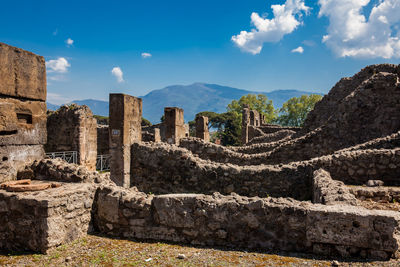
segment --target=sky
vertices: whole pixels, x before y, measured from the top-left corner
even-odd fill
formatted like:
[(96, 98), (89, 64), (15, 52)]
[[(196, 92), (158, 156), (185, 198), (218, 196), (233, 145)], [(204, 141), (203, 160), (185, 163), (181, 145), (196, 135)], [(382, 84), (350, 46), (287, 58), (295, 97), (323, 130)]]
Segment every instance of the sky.
[(265, 92), (280, 89), (295, 89), (326, 94), (340, 78), (351, 76), (367, 65), (382, 63), (400, 64), (400, 0), (211, 0), (191, 1), (185, 0), (77, 1), (73, 0), (65, 1), (32, 1), (22, 0), (17, 3), (3, 0), (0, 12), (0, 41), (45, 56), (47, 71), (48, 102), (60, 104), (74, 100), (93, 99), (108, 100), (108, 93), (125, 93), (137, 96), (143, 96), (152, 90), (178, 84), (189, 84), (197, 82), (212, 83), (249, 90)]

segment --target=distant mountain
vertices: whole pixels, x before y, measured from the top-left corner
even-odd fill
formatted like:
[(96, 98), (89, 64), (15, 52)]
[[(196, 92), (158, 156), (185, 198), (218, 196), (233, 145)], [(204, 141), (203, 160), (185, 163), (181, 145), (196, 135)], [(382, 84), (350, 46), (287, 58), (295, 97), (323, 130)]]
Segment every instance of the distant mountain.
[[(158, 90), (154, 90), (142, 97), (143, 101), (143, 117), (149, 120), (153, 123), (158, 123), (164, 111), (164, 107), (179, 107), (184, 109), (185, 121), (193, 120), (195, 115), (199, 112), (204, 111), (212, 111), (220, 113), (226, 111), (226, 107), (232, 100), (237, 99), (244, 95), (250, 94), (265, 94), (269, 99), (273, 101), (275, 108), (281, 107), (284, 102), (293, 97), (298, 97), (304, 94), (312, 94), (309, 92), (294, 90), (277, 90), (270, 92), (256, 92), (213, 84), (195, 83), (191, 85), (179, 85), (169, 86), (163, 89)], [(92, 112), (97, 115), (108, 116), (109, 103), (105, 101), (89, 99), (87, 100), (71, 101), (80, 105), (88, 105)], [(53, 105), (48, 102), (48, 108)]]

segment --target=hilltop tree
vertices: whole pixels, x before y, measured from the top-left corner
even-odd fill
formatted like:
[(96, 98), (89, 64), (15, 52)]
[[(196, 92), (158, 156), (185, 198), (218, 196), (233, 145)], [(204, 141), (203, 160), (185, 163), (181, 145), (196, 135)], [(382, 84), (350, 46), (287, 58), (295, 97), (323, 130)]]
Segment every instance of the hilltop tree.
[(314, 109), (315, 104), (322, 99), (321, 95), (312, 94), (310, 95), (303, 95), (300, 97), (294, 97), (285, 102), (282, 107), (279, 111), (280, 115), (275, 121), (277, 123), (284, 126), (302, 126), (309, 112)]
[(236, 114), (236, 116), (240, 117), (241, 122), (242, 111), (245, 104), (249, 105), (250, 109), (255, 110), (264, 115), (266, 122), (270, 122), (277, 118), (277, 113), (273, 105), (272, 100), (268, 100), (266, 96), (262, 94), (254, 95), (256, 94), (250, 94), (243, 96), (238, 100), (233, 100), (227, 107), (227, 112), (232, 112)]

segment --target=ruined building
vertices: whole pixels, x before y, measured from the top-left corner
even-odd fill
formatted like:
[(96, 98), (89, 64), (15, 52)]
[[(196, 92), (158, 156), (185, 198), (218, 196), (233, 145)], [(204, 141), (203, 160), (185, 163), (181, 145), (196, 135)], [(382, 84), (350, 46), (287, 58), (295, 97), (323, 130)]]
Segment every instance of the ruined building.
[[(287, 127), (265, 124), (262, 116), (246, 107), (243, 112), (243, 147), (223, 147), (198, 138), (188, 138), (183, 123), (183, 110), (176, 108), (166, 108), (163, 134), (168, 142), (145, 140), (141, 127), (142, 99), (122, 94), (110, 94), (109, 150), (112, 156), (111, 174), (100, 174), (82, 166), (67, 163), (59, 159), (41, 159), (43, 154), (37, 154), (37, 160), (31, 164), (29, 156), (24, 164), (12, 157), (12, 149), (26, 149), (38, 147), (43, 153), (42, 144), (2, 144), (2, 149), (9, 152), (6, 156), (10, 159), (2, 167), (16, 170), (22, 167), (25, 179), (16, 181), (17, 175), (7, 177), (11, 182), (0, 184), (0, 248), (15, 251), (30, 250), (43, 252), (94, 231), (110, 237), (177, 242), (194, 245), (223, 246), (230, 248), (273, 250), (310, 253), (331, 257), (387, 260), (391, 258), (400, 258), (400, 216), (395, 202), (400, 201), (400, 112), (400, 66), (385, 64), (369, 66), (350, 78), (341, 79), (309, 116), (303, 128)], [(12, 141), (13, 134), (20, 134), (29, 118), (17, 114), (28, 109), (31, 100), (24, 99), (15, 116), (3, 116), (3, 130)], [(3, 96), (5, 105), (18, 99), (14, 96)], [(0, 57), (0, 70), (7, 68), (9, 63)], [(206, 122), (204, 117), (198, 121), (204, 135)], [(41, 58), (21, 50), (17, 50), (29, 58)], [(18, 58), (12, 63), (19, 65), (28, 60)], [(29, 74), (31, 65), (26, 65), (21, 72)], [(0, 78), (6, 80), (15, 72), (10, 72), (5, 77), (1, 71)], [(45, 123), (40, 135), (46, 137)], [(2, 48), (16, 50), (2, 44)], [(39, 84), (46, 84), (43, 77)], [(35, 93), (40, 96), (40, 87)]]

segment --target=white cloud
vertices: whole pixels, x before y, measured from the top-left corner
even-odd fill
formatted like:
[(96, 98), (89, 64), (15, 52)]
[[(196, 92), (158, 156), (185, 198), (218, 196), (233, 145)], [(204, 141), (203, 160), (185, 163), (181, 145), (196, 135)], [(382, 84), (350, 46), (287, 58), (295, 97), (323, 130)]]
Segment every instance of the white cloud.
[(68, 68), (71, 66), (69, 62), (63, 57), (59, 57), (58, 59), (54, 60), (50, 60), (46, 62), (46, 67), (48, 68), (48, 72), (50, 73), (54, 72), (59, 73), (64, 73), (68, 72)]
[(313, 47), (317, 44), (312, 40), (305, 40), (301, 43), (303, 44), (310, 47)]
[(152, 54), (145, 52), (141, 54), (142, 58), (148, 58), (152, 57)]
[(73, 40), (70, 38), (68, 38), (65, 42), (67, 46), (68, 47), (72, 46), (74, 44), (74, 40)]
[(251, 16), (251, 21), (255, 28), (250, 31), (252, 32), (242, 31), (239, 34), (232, 37), (232, 41), (240, 48), (245, 51), (255, 55), (260, 53), (265, 42), (278, 42), (287, 34), (291, 33), (302, 23), (301, 20), (303, 13), (307, 14), (310, 8), (305, 5), (304, 0), (286, 0), (285, 4), (281, 5), (270, 5), (273, 12), (274, 18), (270, 19), (261, 17), (258, 13), (253, 12)]
[(123, 73), (120, 67), (114, 67), (111, 72), (113, 76), (114, 75), (116, 77), (117, 81), (118, 82), (120, 83), (124, 81), (123, 77)]
[(298, 53), (302, 54), (304, 52), (304, 48), (301, 46), (300, 46), (297, 48), (290, 51), (293, 53)]
[(56, 93), (52, 93), (48, 91), (47, 94), (47, 101), (53, 104), (57, 104), (58, 105), (67, 103), (73, 100), (72, 99), (68, 98)]
[(319, 0), (320, 9), (319, 16), (327, 16), (329, 20), (328, 34), (324, 36), (322, 40), (334, 53), (340, 57), (375, 58), (379, 57), (388, 59), (400, 57), (400, 35), (398, 31), (394, 30), (400, 22), (400, 0), (380, 0), (378, 4), (373, 7), (367, 20), (363, 12), (363, 8), (369, 4), (371, 0)]

